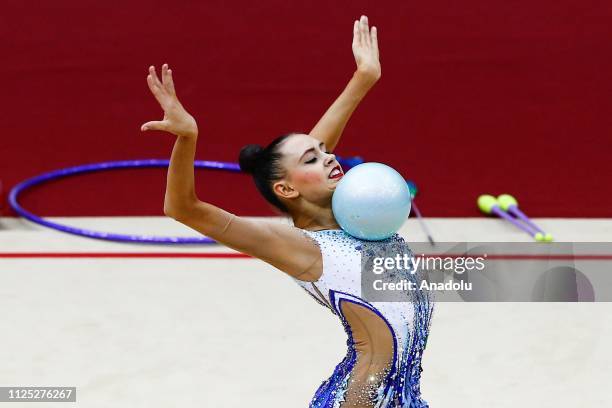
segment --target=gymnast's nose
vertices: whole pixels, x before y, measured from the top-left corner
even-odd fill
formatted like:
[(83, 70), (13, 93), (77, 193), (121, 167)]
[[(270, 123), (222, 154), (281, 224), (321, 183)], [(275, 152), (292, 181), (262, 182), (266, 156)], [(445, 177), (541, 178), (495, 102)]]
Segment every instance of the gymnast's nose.
[(334, 163), (336, 157), (335, 156), (333, 153), (327, 153), (325, 160), (325, 165), (328, 166)]

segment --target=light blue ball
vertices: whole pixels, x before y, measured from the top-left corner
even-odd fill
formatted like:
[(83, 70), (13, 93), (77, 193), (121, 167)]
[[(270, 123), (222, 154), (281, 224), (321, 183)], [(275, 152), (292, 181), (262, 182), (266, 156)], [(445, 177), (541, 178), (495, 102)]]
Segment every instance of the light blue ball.
[(382, 163), (368, 162), (356, 166), (350, 169), (339, 181), (332, 197), (332, 211), (337, 222), (345, 232), (357, 238), (374, 241), (381, 240), (388, 238), (398, 231), (408, 217), (411, 207), (411, 197), (409, 188), (405, 180), (396, 170)]

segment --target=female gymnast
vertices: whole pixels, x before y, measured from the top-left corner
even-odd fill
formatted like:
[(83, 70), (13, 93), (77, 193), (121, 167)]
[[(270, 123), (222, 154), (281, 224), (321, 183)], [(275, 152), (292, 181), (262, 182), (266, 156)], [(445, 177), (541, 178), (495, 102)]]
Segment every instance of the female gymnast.
[(420, 394), (421, 357), (429, 332), (433, 302), (427, 294), (412, 295), (404, 301), (384, 302), (367, 302), (361, 295), (361, 263), (363, 257), (409, 249), (398, 233), (384, 241), (374, 242), (358, 240), (341, 230), (332, 213), (331, 200), (335, 187), (343, 175), (343, 170), (332, 153), (349, 118), (361, 100), (381, 76), (376, 26), (369, 29), (367, 16), (354, 21), (352, 47), (357, 67), (345, 89), (308, 134), (293, 132), (278, 137), (266, 147), (247, 145), (241, 150), (239, 160), (242, 170), (251, 174), (258, 189), (266, 200), (291, 217), (294, 225), (242, 218), (197, 198), (194, 186), (194, 159), (198, 131), (195, 119), (186, 111), (177, 98), (171, 70), (166, 63), (162, 67), (160, 81), (154, 66), (149, 67), (148, 86), (164, 111), (164, 120), (144, 123), (140, 130), (162, 130), (177, 136), (170, 160), (164, 204), (164, 214), (233, 249), (263, 260), (289, 275), (316, 300), (339, 318), (347, 334), (348, 352), (329, 378), (322, 382), (309, 406), (326, 408), (389, 407), (417, 408), (429, 407)]

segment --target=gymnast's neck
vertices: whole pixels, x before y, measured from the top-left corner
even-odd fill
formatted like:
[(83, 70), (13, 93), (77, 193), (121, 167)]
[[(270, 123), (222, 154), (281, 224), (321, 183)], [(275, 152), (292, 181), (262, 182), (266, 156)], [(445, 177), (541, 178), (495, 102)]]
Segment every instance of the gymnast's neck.
[(293, 221), (294, 226), (298, 228), (311, 231), (315, 231), (329, 229), (340, 229), (340, 227), (336, 221), (332, 211), (331, 205), (320, 206), (316, 204), (308, 202), (303, 202), (287, 208)]

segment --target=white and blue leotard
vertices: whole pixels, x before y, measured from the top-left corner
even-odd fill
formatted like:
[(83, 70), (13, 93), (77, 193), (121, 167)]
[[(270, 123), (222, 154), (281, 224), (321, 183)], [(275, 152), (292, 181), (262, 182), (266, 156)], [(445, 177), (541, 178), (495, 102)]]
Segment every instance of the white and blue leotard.
[[(316, 242), (322, 254), (323, 270), (319, 279), (313, 282), (293, 279), (322, 305), (330, 309), (340, 320), (347, 334), (347, 354), (337, 366), (331, 376), (321, 383), (310, 403), (309, 408), (347, 408), (352, 407), (393, 408), (427, 408), (428, 404), (421, 398), (420, 387), (421, 357), (426, 345), (434, 305), (432, 293), (421, 291), (408, 292), (401, 301), (369, 302), (363, 299), (361, 283), (363, 261), (368, 257), (379, 256), (393, 256), (400, 251), (413, 255), (408, 246), (398, 233), (384, 241), (366, 241), (355, 238), (341, 230), (303, 231)], [(419, 276), (411, 275), (413, 280)]]

